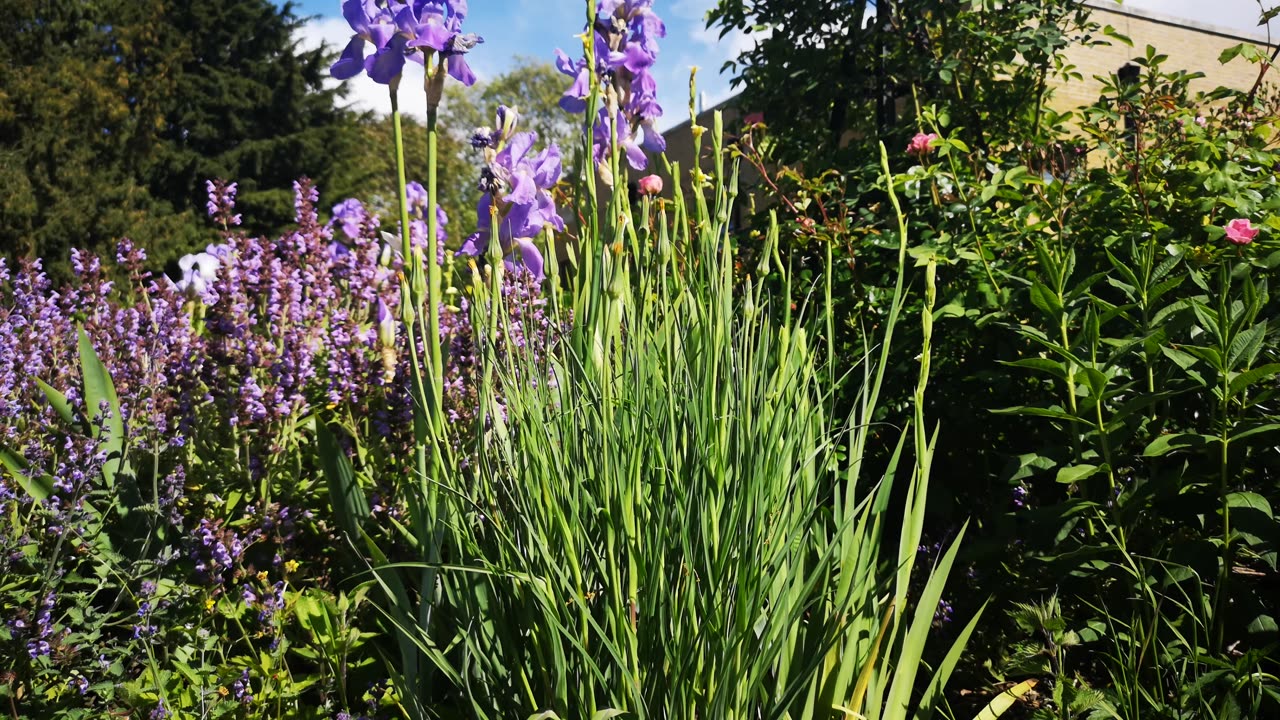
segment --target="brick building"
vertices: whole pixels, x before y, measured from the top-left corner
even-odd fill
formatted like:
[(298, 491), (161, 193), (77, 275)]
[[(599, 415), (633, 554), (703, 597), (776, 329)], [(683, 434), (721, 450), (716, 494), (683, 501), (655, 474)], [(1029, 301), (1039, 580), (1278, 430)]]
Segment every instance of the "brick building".
[(1101, 85), (1093, 76), (1108, 76), (1115, 73), (1135, 56), (1143, 54), (1148, 45), (1169, 56), (1165, 70), (1184, 70), (1204, 73), (1205, 77), (1191, 82), (1191, 91), (1209, 91), (1221, 87), (1249, 90), (1258, 79), (1258, 66), (1239, 57), (1225, 64), (1219, 62), (1219, 55), (1228, 48), (1246, 42), (1268, 48), (1268, 40), (1265, 35), (1245, 33), (1159, 13), (1118, 5), (1110, 0), (1088, 0), (1085, 4), (1093, 8), (1092, 19), (1101, 25), (1110, 26), (1133, 41), (1133, 48), (1118, 42), (1094, 47), (1072, 46), (1065, 51), (1065, 59), (1076, 66), (1085, 79), (1055, 86), (1049, 105), (1056, 110), (1063, 111), (1089, 105), (1097, 101), (1101, 93)]

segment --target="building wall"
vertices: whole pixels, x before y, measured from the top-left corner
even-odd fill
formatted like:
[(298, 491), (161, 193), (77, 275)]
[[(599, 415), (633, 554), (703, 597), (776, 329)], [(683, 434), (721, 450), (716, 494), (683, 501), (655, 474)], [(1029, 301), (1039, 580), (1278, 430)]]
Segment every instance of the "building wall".
[[(1074, 46), (1066, 50), (1065, 57), (1085, 78), (1055, 87), (1049, 106), (1058, 111), (1072, 110), (1095, 103), (1102, 93), (1102, 85), (1094, 76), (1110, 76), (1135, 57), (1144, 56), (1148, 45), (1170, 58), (1162, 65), (1166, 71), (1181, 70), (1204, 73), (1206, 77), (1193, 81), (1191, 91), (1210, 91), (1220, 86), (1249, 90), (1258, 78), (1258, 66), (1238, 57), (1224, 65), (1218, 61), (1222, 51), (1243, 42), (1251, 42), (1262, 47), (1266, 47), (1266, 38), (1218, 28), (1160, 14), (1119, 6), (1109, 0), (1099, 0), (1088, 4), (1094, 8), (1092, 19), (1103, 26), (1109, 25), (1133, 41), (1133, 48), (1111, 39), (1111, 44), (1091, 47)], [(1275, 81), (1270, 73), (1267, 79)]]
[[(707, 129), (702, 138), (701, 169), (708, 174), (713, 170), (712, 155), (712, 130), (714, 126), (714, 114), (717, 110), (722, 113), (725, 146), (737, 140), (737, 135), (743, 128), (743, 113), (737, 105), (736, 96), (718, 106), (703, 110), (698, 116), (698, 124)], [(683, 189), (686, 199), (690, 198), (693, 188), (689, 173), (692, 163), (694, 143), (688, 120), (663, 134), (667, 144), (666, 156), (672, 163), (679, 162)], [(739, 198), (734, 211), (740, 216), (750, 212), (748, 195), (761, 183), (761, 177), (753, 166), (743, 161), (739, 167)], [(726, 161), (725, 173), (732, 172), (732, 166)]]

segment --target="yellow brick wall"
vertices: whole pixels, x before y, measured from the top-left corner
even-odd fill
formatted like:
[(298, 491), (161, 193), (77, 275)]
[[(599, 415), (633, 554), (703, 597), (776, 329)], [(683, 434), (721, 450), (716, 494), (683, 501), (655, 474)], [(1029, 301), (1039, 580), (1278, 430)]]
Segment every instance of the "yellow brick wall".
[[(1049, 105), (1057, 111), (1072, 110), (1098, 101), (1102, 86), (1093, 76), (1109, 76), (1135, 57), (1144, 56), (1148, 45), (1154, 46), (1159, 53), (1169, 56), (1163, 67), (1166, 71), (1181, 70), (1204, 73), (1206, 77), (1192, 82), (1191, 91), (1209, 91), (1221, 86), (1247, 90), (1253, 86), (1258, 76), (1258, 66), (1238, 57), (1224, 65), (1218, 59), (1222, 51), (1239, 43), (1253, 40), (1230, 32), (1151, 14), (1122, 9), (1115, 10), (1095, 6), (1092, 16), (1094, 21), (1104, 26), (1109, 25), (1133, 41), (1133, 48), (1112, 39), (1109, 46), (1084, 47), (1074, 46), (1065, 51), (1065, 57), (1085, 78), (1055, 87)], [(1274, 81), (1274, 72), (1268, 74), (1268, 81)], [(1263, 47), (1262, 41), (1253, 43)]]

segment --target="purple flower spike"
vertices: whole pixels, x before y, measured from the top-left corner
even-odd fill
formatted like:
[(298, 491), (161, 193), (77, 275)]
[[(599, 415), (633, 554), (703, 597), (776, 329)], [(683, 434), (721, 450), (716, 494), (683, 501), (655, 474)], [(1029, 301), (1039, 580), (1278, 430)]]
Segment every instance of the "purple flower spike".
[(209, 216), (217, 222), (227, 226), (240, 225), (242, 220), (241, 215), (234, 213), (236, 192), (238, 185), (234, 182), (228, 183), (222, 180), (206, 180), (206, 188), (208, 196), (207, 209)]
[[(426, 218), (429, 199), (426, 189), (419, 182), (411, 181), (406, 185), (406, 198), (411, 219), (410, 228), (411, 241), (414, 247), (426, 248), (428, 233)], [(437, 205), (436, 210), (437, 227), (436, 236), (439, 245), (437, 256), (438, 263), (443, 263), (443, 246), (447, 239), (446, 225), (449, 223), (447, 215), (441, 206)]]
[(370, 222), (371, 217), (359, 200), (352, 198), (335, 205), (332, 210), (332, 224), (340, 226), (344, 234), (351, 240), (357, 240), (364, 236), (363, 230), (366, 224)]

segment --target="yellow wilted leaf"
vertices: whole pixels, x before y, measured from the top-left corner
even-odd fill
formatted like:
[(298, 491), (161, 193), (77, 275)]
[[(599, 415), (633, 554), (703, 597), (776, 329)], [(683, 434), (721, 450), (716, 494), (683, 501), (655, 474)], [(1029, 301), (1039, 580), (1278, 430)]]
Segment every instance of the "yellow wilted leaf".
[(976, 716), (974, 720), (995, 720), (1011, 707), (1015, 702), (1033, 689), (1039, 682), (1034, 679), (1030, 679), (1006, 690), (996, 697)]

